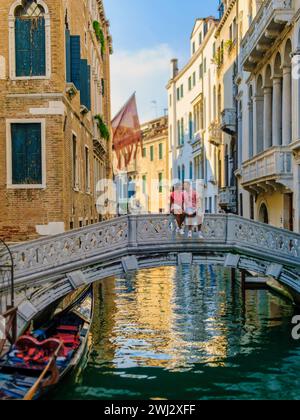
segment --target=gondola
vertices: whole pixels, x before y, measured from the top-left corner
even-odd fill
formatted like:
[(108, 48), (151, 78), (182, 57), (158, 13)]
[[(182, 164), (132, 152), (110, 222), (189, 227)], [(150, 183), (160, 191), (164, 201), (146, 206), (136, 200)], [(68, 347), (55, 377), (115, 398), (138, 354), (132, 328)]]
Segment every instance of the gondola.
[(40, 327), (21, 336), (6, 354), (0, 360), (0, 400), (35, 400), (40, 398), (48, 392), (63, 379), (65, 375), (79, 364), (85, 352), (87, 346), (93, 313), (93, 293), (92, 288), (88, 288), (69, 306), (51, 319), (51, 321)]

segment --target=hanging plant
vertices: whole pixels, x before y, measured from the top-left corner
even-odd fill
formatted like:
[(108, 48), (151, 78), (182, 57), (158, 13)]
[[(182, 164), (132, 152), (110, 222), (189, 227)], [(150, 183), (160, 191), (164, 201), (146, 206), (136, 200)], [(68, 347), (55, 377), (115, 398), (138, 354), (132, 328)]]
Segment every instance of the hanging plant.
[(99, 131), (101, 137), (108, 141), (110, 138), (110, 134), (109, 130), (107, 126), (103, 120), (102, 116), (98, 114), (94, 118), (97, 122), (98, 127)]
[(103, 56), (105, 52), (105, 39), (103, 31), (99, 22), (98, 21), (94, 21), (93, 24), (93, 26), (95, 33), (97, 39), (101, 45), (101, 55)]
[(234, 43), (233, 40), (230, 39), (226, 41), (224, 45), (224, 46), (229, 53), (233, 47)]

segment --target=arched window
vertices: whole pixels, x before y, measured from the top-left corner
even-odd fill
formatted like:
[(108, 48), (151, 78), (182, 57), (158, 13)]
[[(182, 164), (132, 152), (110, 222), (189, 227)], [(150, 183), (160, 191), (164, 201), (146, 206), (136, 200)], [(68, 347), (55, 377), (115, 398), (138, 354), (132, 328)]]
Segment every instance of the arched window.
[(259, 221), (262, 223), (269, 224), (269, 215), (267, 207), (263, 202), (262, 204), (259, 211)]
[(50, 77), (50, 21), (47, 7), (43, 1), (35, 0), (17, 0), (12, 7), (10, 14), (10, 40), (11, 46), (10, 50), (11, 78), (41, 78)]

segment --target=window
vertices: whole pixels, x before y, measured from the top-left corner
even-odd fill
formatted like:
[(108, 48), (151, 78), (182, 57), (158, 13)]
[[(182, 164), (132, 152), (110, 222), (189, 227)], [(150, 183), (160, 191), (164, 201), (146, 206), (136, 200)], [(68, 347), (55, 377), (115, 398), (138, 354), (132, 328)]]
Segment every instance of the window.
[(190, 180), (193, 180), (193, 162), (190, 162)]
[(184, 96), (184, 86), (182, 85), (181, 84), (180, 93), (181, 98), (185, 97)]
[(192, 140), (193, 138), (193, 116), (191, 112), (189, 115), (189, 139)]
[(182, 174), (181, 172), (182, 178), (182, 182), (186, 181), (185, 180), (185, 167), (186, 166), (182, 165)]
[(162, 193), (163, 191), (163, 174), (161, 173), (159, 173), (159, 193)]
[(184, 136), (185, 138), (184, 133), (184, 120), (182, 117), (180, 125), (181, 137), (180, 144), (183, 145), (184, 145)]
[(199, 67), (199, 78), (202, 79), (203, 77), (203, 65), (202, 63)]
[(159, 159), (162, 160), (163, 158), (163, 144), (159, 144)]
[(73, 134), (72, 139), (72, 171), (73, 183), (73, 187), (74, 189), (78, 189), (79, 185), (78, 180), (78, 175), (77, 158), (78, 160), (77, 151), (77, 138), (75, 134)]
[(147, 157), (147, 150), (145, 146), (142, 151), (142, 157), (145, 158)]
[(177, 141), (179, 147), (181, 144), (181, 124), (179, 119), (177, 122)]
[(142, 188), (143, 194), (146, 194), (147, 192), (147, 178), (145, 174), (142, 178)]
[(188, 88), (190, 92), (192, 89), (192, 79), (193, 78), (189, 77), (188, 82)]
[(200, 32), (199, 37), (199, 45), (203, 44), (202, 43), (202, 32)]
[(193, 87), (197, 86), (196, 85), (196, 72), (194, 72), (193, 75)]
[(181, 100), (180, 99), (180, 88), (177, 88), (177, 101)]
[(196, 46), (194, 41), (192, 45), (192, 53), (194, 54), (196, 50)]
[(85, 147), (85, 188), (86, 192), (90, 192), (90, 170), (89, 153), (89, 148), (87, 147)]
[(45, 13), (44, 8), (35, 1), (30, 0), (21, 5), (17, 6), (14, 11), (15, 24), (14, 27), (14, 39), (15, 67), (13, 76), (18, 77), (39, 77), (46, 76), (46, 36)]
[(204, 62), (204, 73), (206, 73), (207, 69), (207, 61), (205, 57)]
[(41, 123), (12, 123), (10, 127), (10, 134), (11, 142), (10, 146), (11, 154), (11, 177), (9, 184), (16, 185), (29, 185), (42, 186), (43, 182), (43, 162), (42, 139), (42, 127)]
[(153, 161), (154, 161), (154, 146), (151, 146), (150, 149), (150, 160)]

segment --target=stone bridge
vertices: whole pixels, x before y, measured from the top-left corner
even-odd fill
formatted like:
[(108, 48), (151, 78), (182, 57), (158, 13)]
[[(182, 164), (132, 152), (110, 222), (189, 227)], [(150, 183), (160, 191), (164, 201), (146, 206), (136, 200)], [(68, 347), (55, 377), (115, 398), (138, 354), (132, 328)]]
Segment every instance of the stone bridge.
[(29, 321), (33, 316), (70, 292), (84, 285), (115, 275), (123, 275), (131, 271), (159, 266), (171, 266), (181, 264), (212, 264), (244, 270), (275, 278), (294, 292), (300, 293), (300, 235), (232, 215), (207, 215), (203, 226), (204, 240), (186, 238), (177, 236), (170, 227), (172, 219), (169, 215), (131, 215), (118, 218), (55, 236), (21, 244), (11, 247), (14, 259), (16, 289), (25, 291), (26, 298), (19, 306), (19, 323), (23, 324)]

